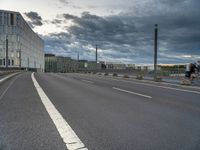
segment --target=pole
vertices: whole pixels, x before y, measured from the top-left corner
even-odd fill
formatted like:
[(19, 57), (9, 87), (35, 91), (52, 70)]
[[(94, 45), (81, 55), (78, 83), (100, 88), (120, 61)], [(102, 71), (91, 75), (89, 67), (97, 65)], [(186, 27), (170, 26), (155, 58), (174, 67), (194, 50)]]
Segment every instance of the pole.
[(19, 58), (19, 67), (21, 71), (21, 55), (22, 43), (20, 43)]
[(28, 66), (27, 71), (29, 71), (29, 56), (28, 59)]
[(98, 45), (96, 45), (96, 69), (98, 69)]
[(155, 24), (154, 38), (154, 79), (158, 78), (157, 77), (157, 42), (158, 38), (157, 40), (158, 36), (158, 26), (159, 25)]
[(79, 53), (78, 51), (77, 57), (77, 61), (79, 61)]
[(98, 61), (98, 45), (96, 45), (96, 65)]
[(6, 65), (6, 69), (8, 69), (8, 36), (6, 36), (6, 60), (5, 61)]

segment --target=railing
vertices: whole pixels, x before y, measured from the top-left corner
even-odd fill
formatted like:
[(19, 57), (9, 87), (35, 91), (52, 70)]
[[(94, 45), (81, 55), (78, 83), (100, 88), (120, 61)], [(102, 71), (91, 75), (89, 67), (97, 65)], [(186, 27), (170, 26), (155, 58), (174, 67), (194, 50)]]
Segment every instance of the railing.
[[(154, 71), (152, 70), (131, 69), (127, 69), (79, 69), (79, 71), (78, 72), (94, 74), (98, 74), (100, 73), (103, 75), (119, 76), (123, 76), (135, 78), (140, 77), (140, 79), (153, 80), (154, 80)], [(185, 69), (183, 68), (175, 68), (171, 69), (161, 69), (157, 71), (157, 77), (160, 78), (161, 81), (175, 83), (179, 83), (183, 80), (190, 80), (190, 79), (185, 77)], [(195, 74), (195, 78), (191, 82), (195, 84), (194, 85), (200, 86), (200, 73), (196, 72)]]

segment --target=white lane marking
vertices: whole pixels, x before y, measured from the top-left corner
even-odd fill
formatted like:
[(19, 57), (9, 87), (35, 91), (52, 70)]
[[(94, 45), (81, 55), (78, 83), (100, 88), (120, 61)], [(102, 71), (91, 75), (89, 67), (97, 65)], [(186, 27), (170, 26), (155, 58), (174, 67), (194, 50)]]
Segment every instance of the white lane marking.
[(125, 82), (137, 84), (141, 85), (145, 85), (149, 86), (162, 88), (167, 89), (179, 91), (183, 92), (187, 92), (191, 93), (200, 94), (200, 92), (198, 91), (194, 91), (183, 89), (176, 88), (163, 86), (156, 85), (145, 83), (132, 82), (128, 81), (119, 80), (115, 79), (110, 79), (113, 80)]
[[(129, 81), (118, 79), (108, 78), (102, 77), (98, 77), (97, 75), (97, 78), (102, 79), (110, 80), (109, 79), (111, 80), (124, 82), (128, 83), (132, 83), (140, 85), (145, 85), (153, 87), (157, 87), (167, 89), (174, 90), (178, 91), (191, 93), (200, 94), (200, 92), (198, 91), (192, 90), (194, 91), (190, 90), (183, 89), (170, 87), (165, 86), (157, 85), (146, 83), (140, 83), (134, 79), (128, 80)], [(134, 80), (137, 82), (132, 81)], [(94, 76), (93, 78), (95, 78)]]
[(20, 74), (18, 72), (16, 73), (14, 73), (7, 76), (1, 79), (0, 78), (0, 83), (1, 83), (10, 78), (16, 75), (16, 74)]
[[(14, 80), (10, 82), (8, 86), (2, 94), (1, 93), (0, 99), (1, 100), (7, 92), (9, 89), (13, 84), (16, 80), (17, 78), (14, 79)], [(1, 102), (2, 101), (0, 101), (0, 102)]]
[(153, 98), (150, 96), (146, 95), (134, 92), (122, 89), (114, 87), (111, 87), (114, 89), (119, 91), (124, 92), (135, 95), (140, 96), (147, 98)]
[(46, 109), (48, 113), (55, 125), (60, 135), (63, 140), (63, 141), (66, 145), (66, 147), (70, 150), (88, 150), (76, 134), (73, 130), (65, 120), (59, 112), (55, 107), (51, 101), (40, 86), (34, 76), (34, 73), (32, 73), (31, 77), (35, 87), (40, 97), (42, 102)]
[(93, 84), (94, 82), (87, 80), (81, 79), (81, 81)]

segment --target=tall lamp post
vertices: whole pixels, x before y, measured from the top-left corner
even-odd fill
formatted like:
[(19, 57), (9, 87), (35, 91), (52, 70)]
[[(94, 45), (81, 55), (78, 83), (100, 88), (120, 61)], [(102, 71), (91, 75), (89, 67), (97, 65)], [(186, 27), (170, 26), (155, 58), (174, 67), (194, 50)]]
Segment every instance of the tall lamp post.
[(96, 45), (96, 65), (98, 61), (98, 45)]
[(21, 69), (21, 52), (22, 44), (20, 42), (20, 47), (18, 51), (18, 57), (19, 65), (19, 69)]
[(22, 63), (21, 53), (22, 49), (22, 43), (20, 43), (20, 47), (19, 56), (19, 63), (20, 69), (21, 71)]
[(96, 45), (96, 70), (98, 66), (98, 45)]
[(6, 59), (5, 57), (6, 60), (5, 61), (6, 69), (8, 69), (8, 35), (6, 35)]
[(156, 81), (157, 77), (157, 47), (158, 33), (158, 26), (159, 25), (155, 24), (154, 35), (154, 78)]

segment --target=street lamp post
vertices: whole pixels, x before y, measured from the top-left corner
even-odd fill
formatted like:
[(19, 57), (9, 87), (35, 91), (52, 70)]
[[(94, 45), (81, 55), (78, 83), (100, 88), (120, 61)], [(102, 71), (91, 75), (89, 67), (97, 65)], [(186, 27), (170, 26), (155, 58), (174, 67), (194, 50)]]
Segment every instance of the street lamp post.
[(96, 69), (99, 69), (97, 68), (98, 66), (98, 45), (96, 45)]
[(77, 61), (79, 61), (79, 53), (78, 51), (77, 57)]
[(22, 43), (20, 43), (20, 47), (19, 56), (19, 66), (21, 70), (22, 64), (21, 54), (22, 48)]
[(157, 77), (157, 47), (158, 33), (158, 26), (159, 25), (155, 24), (154, 38), (154, 77), (155, 81)]
[(19, 69), (21, 69), (21, 49), (22, 45), (21, 47), (22, 44), (20, 42), (20, 47), (18, 51), (18, 59), (19, 63), (18, 61), (19, 65)]
[(8, 36), (6, 36), (6, 57), (5, 64), (6, 62), (5, 66), (6, 64), (6, 69), (8, 69)]
[(96, 45), (96, 65), (98, 61), (98, 45)]

